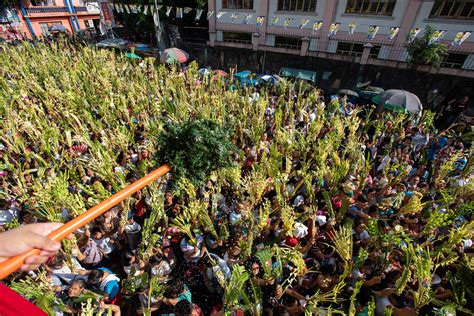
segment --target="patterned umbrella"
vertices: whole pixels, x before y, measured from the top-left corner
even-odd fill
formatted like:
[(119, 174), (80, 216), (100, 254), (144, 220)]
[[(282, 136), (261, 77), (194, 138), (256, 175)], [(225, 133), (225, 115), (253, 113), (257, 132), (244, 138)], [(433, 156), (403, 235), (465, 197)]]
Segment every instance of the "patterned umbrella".
[(171, 64), (176, 63), (184, 63), (189, 60), (189, 54), (186, 52), (180, 49), (176, 48), (168, 48), (170, 49), (166, 49), (161, 53), (160, 60), (163, 63), (167, 63)]
[(214, 70), (214, 74), (222, 77), (227, 77), (229, 76), (228, 73), (224, 72), (226, 71), (220, 70)]

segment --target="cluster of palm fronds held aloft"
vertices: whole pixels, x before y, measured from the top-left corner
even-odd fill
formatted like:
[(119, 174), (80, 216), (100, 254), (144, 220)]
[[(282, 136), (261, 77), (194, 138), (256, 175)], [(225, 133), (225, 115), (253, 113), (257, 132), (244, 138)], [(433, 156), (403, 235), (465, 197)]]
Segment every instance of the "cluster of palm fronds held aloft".
[[(295, 82), (281, 82), (279, 87), (239, 88), (229, 79), (198, 74), (195, 62), (185, 70), (156, 64), (153, 59), (129, 60), (113, 52), (61, 43), (1, 47), (0, 62), (0, 215), (2, 231), (21, 225), (47, 221), (68, 221), (169, 160), (175, 171), (149, 186), (75, 233), (73, 239), (64, 242), (61, 252), (33, 274), (15, 273), (5, 283), (49, 313), (107, 314), (244, 315), (390, 315), (471, 314), (474, 298), (473, 213), (473, 184), (472, 149), (450, 131), (438, 132), (433, 125), (433, 113), (426, 111), (420, 119), (357, 105), (351, 112), (339, 110), (350, 105), (346, 98), (326, 100), (323, 91)], [(197, 124), (203, 133), (181, 131), (177, 142), (212, 147), (218, 170), (209, 176), (199, 171), (209, 167), (210, 155), (197, 155), (192, 159), (184, 159), (172, 148), (166, 151), (174, 139), (163, 139), (161, 131), (176, 131), (181, 123)], [(217, 125), (232, 143), (220, 143), (214, 134), (207, 131), (206, 124)]]

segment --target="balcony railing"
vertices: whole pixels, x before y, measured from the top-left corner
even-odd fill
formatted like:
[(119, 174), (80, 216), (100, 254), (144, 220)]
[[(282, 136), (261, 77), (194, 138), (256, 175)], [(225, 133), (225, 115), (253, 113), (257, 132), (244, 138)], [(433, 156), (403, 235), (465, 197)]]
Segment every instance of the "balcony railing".
[(74, 7), (76, 12), (88, 12), (87, 7), (83, 6), (76, 6)]
[(85, 6), (86, 10), (89, 14), (100, 14), (99, 3), (97, 2), (88, 2), (84, 4), (86, 5)]
[(68, 13), (67, 8), (65, 7), (28, 7), (30, 8), (26, 8), (28, 15), (31, 14), (53, 13)]

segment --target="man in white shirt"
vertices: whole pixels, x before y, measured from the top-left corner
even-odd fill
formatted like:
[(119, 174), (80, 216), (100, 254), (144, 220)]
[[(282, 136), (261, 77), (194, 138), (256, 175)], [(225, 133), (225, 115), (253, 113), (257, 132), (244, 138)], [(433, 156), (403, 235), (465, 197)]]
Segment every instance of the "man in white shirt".
[(125, 233), (128, 243), (129, 248), (132, 252), (138, 248), (140, 240), (140, 235), (141, 227), (134, 219), (134, 212), (130, 212), (128, 218), (127, 223), (124, 228)]

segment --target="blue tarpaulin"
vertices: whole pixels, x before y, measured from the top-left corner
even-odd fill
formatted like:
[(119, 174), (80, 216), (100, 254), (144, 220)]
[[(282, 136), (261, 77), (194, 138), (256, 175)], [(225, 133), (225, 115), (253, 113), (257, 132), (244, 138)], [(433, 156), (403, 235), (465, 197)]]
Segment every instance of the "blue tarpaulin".
[(238, 78), (239, 79), (248, 78), (252, 73), (253, 72), (247, 70), (245, 71), (239, 72), (235, 74), (234, 73), (234, 77)]

